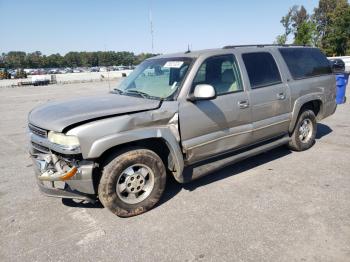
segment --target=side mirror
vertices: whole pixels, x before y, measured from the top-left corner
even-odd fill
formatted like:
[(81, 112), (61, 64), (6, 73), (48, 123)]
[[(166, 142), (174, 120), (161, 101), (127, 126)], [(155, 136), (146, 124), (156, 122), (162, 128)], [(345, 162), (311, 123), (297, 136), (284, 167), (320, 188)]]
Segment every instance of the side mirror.
[(335, 60), (330, 60), (332, 71), (334, 73), (344, 73), (345, 69), (345, 64), (343, 60), (341, 59), (333, 59)]
[(204, 100), (208, 100), (216, 98), (216, 92), (213, 86), (206, 84), (199, 84), (195, 86), (194, 91), (190, 98), (188, 99), (191, 101)]

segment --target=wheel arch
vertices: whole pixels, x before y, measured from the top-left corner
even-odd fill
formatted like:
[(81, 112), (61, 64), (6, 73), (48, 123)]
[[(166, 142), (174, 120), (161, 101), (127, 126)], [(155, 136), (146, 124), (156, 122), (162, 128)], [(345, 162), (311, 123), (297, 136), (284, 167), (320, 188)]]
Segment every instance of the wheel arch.
[(295, 102), (292, 115), (292, 119), (290, 123), (289, 130), (290, 133), (292, 133), (295, 127), (298, 118), (301, 112), (305, 110), (305, 109), (309, 109), (313, 111), (315, 114), (317, 120), (322, 119), (323, 104), (323, 100), (321, 95), (320, 94), (308, 96), (306, 97), (302, 97)]
[[(183, 156), (181, 150), (178, 140), (176, 138), (169, 129), (165, 128), (161, 129), (142, 131), (129, 131), (125, 134), (116, 134), (116, 136), (103, 139), (95, 142), (88, 155), (88, 158), (97, 160), (96, 161), (101, 168), (108, 158), (112, 155), (114, 156), (122, 153), (134, 148), (144, 148), (149, 149), (157, 153), (162, 160), (167, 170), (171, 172), (177, 181), (181, 181), (181, 178), (184, 166)], [(98, 184), (101, 171), (100, 169), (95, 175), (94, 184)]]

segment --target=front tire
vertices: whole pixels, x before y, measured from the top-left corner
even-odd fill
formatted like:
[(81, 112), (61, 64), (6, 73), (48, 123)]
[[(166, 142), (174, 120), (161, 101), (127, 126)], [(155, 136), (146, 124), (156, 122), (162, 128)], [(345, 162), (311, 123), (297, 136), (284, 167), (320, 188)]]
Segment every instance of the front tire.
[(160, 157), (152, 151), (147, 149), (135, 149), (119, 155), (105, 165), (98, 189), (98, 193), (101, 203), (116, 215), (122, 217), (128, 217), (138, 215), (151, 209), (160, 199), (164, 191), (166, 183), (166, 171), (163, 163)]
[(300, 113), (300, 114), (293, 132), (291, 135), (291, 140), (288, 145), (291, 150), (296, 151), (303, 151), (308, 149), (312, 147), (315, 142), (315, 140), (317, 129), (317, 124), (315, 115), (313, 111), (311, 110), (305, 110)]

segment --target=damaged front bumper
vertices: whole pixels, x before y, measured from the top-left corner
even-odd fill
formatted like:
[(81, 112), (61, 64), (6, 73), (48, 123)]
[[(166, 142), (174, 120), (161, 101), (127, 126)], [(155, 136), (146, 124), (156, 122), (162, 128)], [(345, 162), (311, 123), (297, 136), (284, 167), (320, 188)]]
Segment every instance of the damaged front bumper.
[[(95, 191), (92, 177), (95, 164), (91, 161), (87, 161), (83, 160), (75, 163), (69, 162), (52, 153), (43, 154), (30, 152), (31, 158), (33, 162), (35, 173), (35, 175), (40, 191), (46, 195), (54, 197), (77, 199), (91, 202), (95, 202)], [(62, 168), (56, 166), (61, 164)]]
[(34, 165), (35, 176), (39, 187), (42, 192), (49, 196), (84, 200), (94, 202), (96, 194), (93, 179), (93, 173), (96, 164), (92, 161), (83, 160), (81, 156), (80, 148), (68, 148), (48, 141), (48, 131), (29, 124), (28, 127), (29, 153)]

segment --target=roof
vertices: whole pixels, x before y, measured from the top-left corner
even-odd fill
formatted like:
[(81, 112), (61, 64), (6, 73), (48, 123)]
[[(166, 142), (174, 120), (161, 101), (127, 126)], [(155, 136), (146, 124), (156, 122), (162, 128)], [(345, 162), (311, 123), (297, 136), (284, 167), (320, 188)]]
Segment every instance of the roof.
[(187, 51), (175, 53), (161, 55), (150, 58), (151, 59), (163, 58), (182, 57), (196, 58), (204, 54), (206, 55), (210, 54), (214, 55), (220, 53), (224, 53), (226, 49), (227, 50), (232, 49), (239, 49), (243, 48), (249, 50), (259, 48), (280, 48), (291, 47), (302, 48), (309, 47), (311, 46), (293, 45), (288, 45), (268, 44), (258, 44), (254, 45), (235, 45), (225, 46), (222, 48), (208, 49), (192, 51)]

